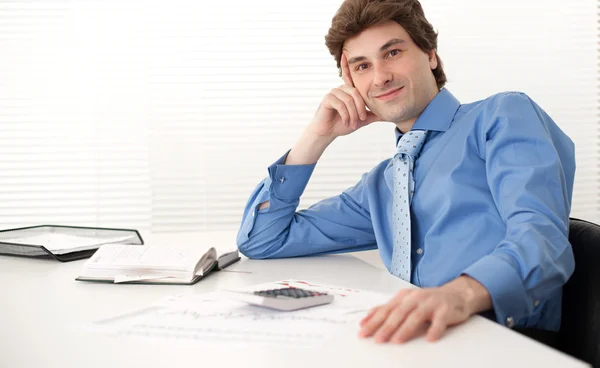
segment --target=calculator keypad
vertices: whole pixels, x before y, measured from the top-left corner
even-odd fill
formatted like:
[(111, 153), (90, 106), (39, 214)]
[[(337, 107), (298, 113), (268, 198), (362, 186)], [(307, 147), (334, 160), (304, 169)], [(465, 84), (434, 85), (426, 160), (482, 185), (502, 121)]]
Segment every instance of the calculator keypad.
[(333, 294), (317, 292), (300, 288), (288, 287), (274, 288), (255, 291), (246, 291), (234, 290), (226, 292), (229, 296), (236, 300), (245, 302), (254, 305), (273, 309), (281, 311), (290, 311), (327, 304), (333, 302), (334, 298)]
[(257, 291), (253, 294), (266, 297), (273, 297), (282, 296), (294, 298), (299, 298), (320, 296), (325, 294), (308, 290), (301, 289), (297, 288), (293, 288), (289, 287), (290, 288), (273, 289)]

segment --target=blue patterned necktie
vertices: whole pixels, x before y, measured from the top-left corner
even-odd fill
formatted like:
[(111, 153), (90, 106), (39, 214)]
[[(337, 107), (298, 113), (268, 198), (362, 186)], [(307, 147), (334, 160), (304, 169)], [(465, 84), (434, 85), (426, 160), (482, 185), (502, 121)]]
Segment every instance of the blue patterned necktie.
[(391, 273), (410, 283), (411, 267), (411, 222), (410, 209), (415, 186), (414, 183), (413, 173), (415, 161), (419, 154), (427, 136), (427, 131), (418, 130), (408, 132), (401, 137), (398, 143), (396, 153), (393, 159), (393, 186), (394, 190), (393, 197), (393, 251), (391, 267)]

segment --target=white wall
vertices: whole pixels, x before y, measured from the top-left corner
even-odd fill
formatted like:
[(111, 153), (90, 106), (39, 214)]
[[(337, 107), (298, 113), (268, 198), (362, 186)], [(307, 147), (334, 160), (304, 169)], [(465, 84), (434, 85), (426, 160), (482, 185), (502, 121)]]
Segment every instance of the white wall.
[[(323, 95), (342, 82), (324, 45), (324, 35), (341, 0), (222, 2), (191, 0), (153, 1), (113, 0), (0, 1), (0, 228), (45, 223), (126, 227), (157, 231), (237, 229), (243, 206), (254, 185), (266, 175), (266, 167), (291, 147), (314, 113)], [(534, 98), (576, 142), (578, 167), (572, 215), (600, 222), (598, 114), (598, 17), (596, 1), (521, 0), (487, 1), (465, 0), (423, 0), (426, 14), (439, 32), (439, 51), (449, 79), (448, 88), (464, 103), (504, 90), (522, 90)], [(320, 161), (301, 203), (301, 208), (352, 185), (362, 173), (393, 153), (392, 124), (376, 124), (335, 142)]]

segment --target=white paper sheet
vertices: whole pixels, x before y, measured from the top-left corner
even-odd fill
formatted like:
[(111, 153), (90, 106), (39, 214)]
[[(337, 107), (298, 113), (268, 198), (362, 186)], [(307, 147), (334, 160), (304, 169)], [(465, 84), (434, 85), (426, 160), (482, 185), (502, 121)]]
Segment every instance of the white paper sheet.
[[(198, 340), (207, 343), (232, 345), (241, 344), (263, 344), (294, 347), (313, 347), (321, 345), (334, 335), (341, 327), (357, 323), (363, 316), (368, 309), (389, 300), (390, 295), (333, 287), (302, 284), (305, 289), (329, 288), (336, 296), (334, 302), (327, 305), (290, 312), (281, 312), (229, 300), (218, 292), (205, 294), (173, 296), (140, 310), (94, 322), (92, 331), (118, 336), (131, 336), (148, 338), (169, 339)], [(290, 281), (274, 282), (246, 289), (251, 290), (267, 287), (280, 287)], [(293, 283), (301, 283), (304, 281), (291, 281)]]
[(209, 250), (198, 246), (183, 245), (157, 246), (125, 246), (118, 244), (107, 244), (100, 248), (88, 262), (87, 266), (91, 268), (126, 268), (133, 267), (142, 268), (158, 266), (162, 269), (170, 269), (181, 270), (183, 265), (186, 270), (192, 270), (200, 258)]
[(67, 234), (53, 233), (48, 233), (31, 236), (5, 239), (5, 241), (21, 244), (43, 245), (50, 251), (56, 254), (60, 254), (80, 250), (92, 249), (104, 244), (121, 243), (135, 238), (135, 235), (118, 236), (107, 238), (94, 238)]

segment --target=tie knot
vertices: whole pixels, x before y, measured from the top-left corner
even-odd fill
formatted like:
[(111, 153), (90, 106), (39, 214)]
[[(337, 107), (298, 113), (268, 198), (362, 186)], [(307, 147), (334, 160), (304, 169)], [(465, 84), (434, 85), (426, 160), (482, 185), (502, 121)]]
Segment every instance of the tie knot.
[(427, 135), (427, 131), (423, 130), (417, 130), (415, 131), (411, 131), (403, 135), (400, 139), (397, 146), (396, 153), (410, 155), (416, 159), (420, 152), (425, 141)]

